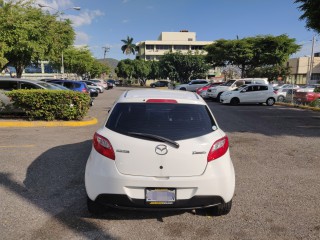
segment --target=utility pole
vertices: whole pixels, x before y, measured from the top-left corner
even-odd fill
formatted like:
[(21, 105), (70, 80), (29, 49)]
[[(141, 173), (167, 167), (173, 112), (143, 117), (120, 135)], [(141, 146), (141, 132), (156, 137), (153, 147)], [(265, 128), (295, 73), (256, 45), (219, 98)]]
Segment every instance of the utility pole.
[(308, 80), (307, 84), (311, 84), (311, 82), (310, 82), (312, 79), (312, 74), (314, 62), (314, 46), (316, 39), (315, 41), (315, 36), (313, 36), (312, 43), (311, 58), (309, 73)]
[(102, 47), (104, 50), (104, 60), (106, 57), (106, 53), (109, 52), (110, 48), (111, 47)]

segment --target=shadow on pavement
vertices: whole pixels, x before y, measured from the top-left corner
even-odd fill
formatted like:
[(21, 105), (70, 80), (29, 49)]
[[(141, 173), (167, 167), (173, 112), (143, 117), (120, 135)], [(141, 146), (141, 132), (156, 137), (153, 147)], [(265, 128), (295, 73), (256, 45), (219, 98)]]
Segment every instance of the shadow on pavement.
[[(43, 153), (28, 167), (26, 177), (24, 181), (24, 186), (11, 179), (10, 174), (0, 173), (0, 184), (6, 188), (34, 205), (45, 212), (50, 214), (53, 217), (39, 229), (35, 231), (33, 238), (39, 238), (43, 239), (61, 237), (59, 234), (63, 234), (59, 228), (55, 229), (57, 225), (62, 225), (68, 228), (77, 234), (90, 239), (100, 238), (107, 239), (116, 239), (107, 233), (89, 219), (97, 217), (92, 215), (87, 211), (86, 202), (86, 195), (84, 181), (85, 165), (91, 149), (91, 141), (88, 141), (62, 146), (55, 147)], [(156, 219), (161, 222), (163, 217), (185, 213), (181, 211), (141, 212), (110, 209), (107, 212), (98, 217), (98, 219), (115, 220), (126, 220), (131, 219), (135, 220), (144, 219)]]

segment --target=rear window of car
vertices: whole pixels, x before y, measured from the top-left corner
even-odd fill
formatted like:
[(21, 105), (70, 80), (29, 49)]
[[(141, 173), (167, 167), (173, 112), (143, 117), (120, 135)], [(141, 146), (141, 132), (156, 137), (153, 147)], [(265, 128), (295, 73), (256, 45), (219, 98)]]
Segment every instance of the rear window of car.
[(161, 136), (173, 140), (180, 140), (198, 137), (213, 132), (213, 126), (217, 126), (216, 125), (210, 113), (205, 105), (185, 104), (157, 103), (118, 103), (114, 108), (106, 124), (106, 127), (111, 130), (128, 136), (130, 132), (134, 132), (150, 134)]

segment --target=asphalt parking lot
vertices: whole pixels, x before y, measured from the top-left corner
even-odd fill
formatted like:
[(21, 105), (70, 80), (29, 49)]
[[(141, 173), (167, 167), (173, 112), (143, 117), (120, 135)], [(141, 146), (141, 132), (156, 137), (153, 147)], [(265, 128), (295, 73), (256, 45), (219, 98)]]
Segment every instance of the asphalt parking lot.
[(268, 107), (255, 105), (227, 106), (211, 101), (207, 101), (220, 126), (229, 136), (231, 153), (236, 173), (236, 190), (233, 207), (229, 215), (218, 217), (207, 216), (204, 211), (148, 212), (112, 210), (97, 218), (90, 215), (86, 208), (86, 195), (84, 185), (84, 172), (86, 161), (91, 149), (91, 140), (94, 133), (102, 124), (114, 100), (126, 89), (119, 87), (105, 92), (98, 97), (89, 112), (90, 116), (99, 120), (97, 124), (79, 127), (22, 127), (0, 128), (0, 164), (1, 168), (0, 179), (0, 225), (1, 239), (217, 239), (320, 239), (320, 112), (277, 106)]

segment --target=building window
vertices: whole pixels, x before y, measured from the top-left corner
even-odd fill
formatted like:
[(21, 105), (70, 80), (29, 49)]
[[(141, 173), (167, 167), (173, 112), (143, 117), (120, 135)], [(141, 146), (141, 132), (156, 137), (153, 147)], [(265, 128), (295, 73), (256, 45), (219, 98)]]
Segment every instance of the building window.
[(154, 45), (146, 45), (146, 49), (149, 50), (153, 50), (154, 49)]
[(191, 45), (191, 50), (203, 50), (204, 48), (204, 46), (194, 45), (192, 47)]
[(318, 73), (312, 73), (311, 80), (320, 80), (320, 74)]
[(193, 38), (188, 38), (188, 41), (193, 41)]
[(156, 45), (156, 49), (159, 50), (170, 50), (172, 47), (169, 45)]
[(189, 50), (189, 46), (187, 45), (174, 45), (174, 50)]

